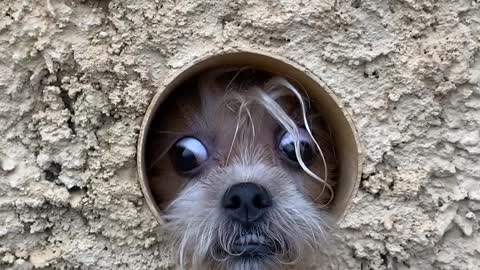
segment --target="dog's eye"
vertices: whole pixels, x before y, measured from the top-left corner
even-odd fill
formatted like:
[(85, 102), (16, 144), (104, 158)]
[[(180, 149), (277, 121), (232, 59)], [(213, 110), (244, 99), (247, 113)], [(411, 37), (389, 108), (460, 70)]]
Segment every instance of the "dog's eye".
[(175, 144), (172, 153), (172, 158), (175, 165), (177, 169), (181, 172), (186, 173), (190, 172), (200, 166), (204, 162), (208, 159), (208, 153), (206, 148), (202, 142), (196, 138), (192, 137), (185, 137), (178, 140)]
[[(313, 148), (314, 150), (313, 142), (307, 130), (301, 128), (299, 131), (299, 140), (300, 154), (303, 161), (306, 164), (310, 163), (313, 160), (314, 154)], [(279, 145), (280, 149), (287, 159), (293, 162), (298, 163), (297, 156), (295, 150), (295, 142), (294, 144), (295, 139), (293, 135), (287, 132), (285, 132), (281, 137)]]

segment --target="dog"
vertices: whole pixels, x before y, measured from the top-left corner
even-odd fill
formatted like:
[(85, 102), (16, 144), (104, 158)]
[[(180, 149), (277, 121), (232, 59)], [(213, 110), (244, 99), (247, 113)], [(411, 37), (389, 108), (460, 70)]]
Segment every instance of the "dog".
[(327, 123), (311, 105), (309, 98), (301, 87), (285, 77), (262, 70), (245, 67), (225, 67), (204, 72), (178, 87), (164, 102), (152, 125), (149, 141), (149, 166), (150, 187), (157, 203), (163, 211), (174, 254), (181, 269), (248, 270), (273, 269), (303, 269), (324, 251), (329, 241), (334, 223), (329, 213), (335, 191), (336, 158), (333, 138)]

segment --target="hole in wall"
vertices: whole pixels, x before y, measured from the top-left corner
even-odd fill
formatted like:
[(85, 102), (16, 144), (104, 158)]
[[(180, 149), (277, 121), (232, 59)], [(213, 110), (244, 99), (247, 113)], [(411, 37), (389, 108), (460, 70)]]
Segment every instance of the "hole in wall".
[(81, 0), (80, 3), (81, 3), (94, 8), (98, 8), (105, 12), (108, 12), (109, 10), (109, 4), (111, 0)]
[(44, 170), (46, 180), (52, 182), (56, 181), (62, 170), (62, 168), (61, 164), (54, 162), (52, 162), (47, 169)]
[(358, 9), (356, 8), (360, 8), (362, 4), (361, 0), (353, 0), (351, 4), (352, 7)]
[[(218, 98), (219, 94), (205, 93), (197, 90), (199, 79), (213, 70), (233, 70), (233, 74), (227, 72), (216, 78), (221, 82), (220, 90), (225, 91), (233, 80), (240, 80), (245, 90), (255, 85), (268, 85), (273, 75), (285, 78), (309, 99), (311, 107), (318, 119), (323, 130), (327, 130), (332, 141), (328, 146), (333, 153), (336, 170), (332, 179), (334, 183), (334, 199), (329, 205), (329, 210), (337, 220), (341, 218), (349, 206), (352, 198), (358, 187), (361, 168), (360, 157), (360, 148), (355, 128), (349, 116), (333, 93), (320, 79), (292, 61), (263, 52), (249, 50), (247, 51), (225, 51), (204, 57), (182, 69), (165, 84), (155, 96), (144, 118), (138, 144), (138, 167), (141, 185), (147, 204), (159, 221), (163, 224), (162, 211), (188, 183), (193, 177), (187, 177), (195, 167), (195, 162), (206, 160), (206, 163), (223, 164), (225, 156), (208, 155), (219, 151), (211, 145), (219, 144), (223, 150), (230, 149), (220, 136), (207, 136), (198, 130), (185, 130), (181, 123), (185, 118), (180, 112), (188, 114), (194, 118), (198, 116), (198, 103), (205, 99), (197, 97), (210, 94), (212, 99)], [(181, 164), (187, 176), (178, 172), (178, 166), (172, 152), (181, 138), (192, 137), (181, 143), (182, 151), (189, 143), (194, 150), (186, 159), (188, 164)], [(276, 128), (266, 120), (261, 122), (269, 127), (271, 131), (261, 135), (272, 141), (273, 148), (277, 146), (279, 133), (272, 132)], [(159, 156), (165, 166), (159, 166), (160, 177), (154, 177), (155, 163), (159, 161)], [(229, 125), (230, 121), (225, 121), (226, 133), (235, 129), (235, 125)], [(212, 114), (212, 118), (224, 119), (223, 115)], [(287, 107), (297, 110), (300, 103)], [(253, 124), (258, 133), (262, 133), (257, 126)], [(279, 162), (280, 158), (271, 157)], [(172, 107), (176, 107), (176, 111), (172, 112)], [(325, 174), (320, 169), (318, 174)], [(308, 120), (310, 125), (312, 120)]]

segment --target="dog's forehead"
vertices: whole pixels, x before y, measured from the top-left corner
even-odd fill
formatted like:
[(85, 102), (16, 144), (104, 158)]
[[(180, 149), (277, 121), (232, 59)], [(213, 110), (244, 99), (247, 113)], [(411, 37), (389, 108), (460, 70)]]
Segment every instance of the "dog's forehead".
[[(252, 134), (250, 139), (260, 141), (263, 139), (272, 139), (272, 133), (278, 124), (275, 120), (268, 112), (265, 107), (253, 101), (248, 101), (254, 91), (259, 89), (243, 89), (240, 91), (232, 91), (228, 92), (217, 89), (202, 89), (202, 91), (189, 91), (176, 99), (176, 109), (169, 112), (173, 117), (170, 124), (182, 129), (182, 132), (190, 132), (205, 135), (214, 136), (220, 139), (225, 138), (232, 139), (233, 134), (237, 133), (247, 137)], [(294, 108), (287, 100), (280, 100), (280, 104), (290, 115)]]

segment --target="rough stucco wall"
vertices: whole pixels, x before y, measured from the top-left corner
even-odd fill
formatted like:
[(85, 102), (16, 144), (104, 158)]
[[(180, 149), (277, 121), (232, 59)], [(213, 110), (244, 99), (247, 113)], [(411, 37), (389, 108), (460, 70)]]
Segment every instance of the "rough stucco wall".
[(480, 269), (480, 51), (480, 2), (476, 0), (441, 1), (427, 0), (341, 0), (223, 1), (189, 0), (168, 1), (138, 0), (89, 1), (31, 0), (2, 0), (0, 7), (0, 269), (167, 269), (172, 263), (164, 248), (164, 236), (144, 203), (137, 181), (135, 165), (135, 145), (142, 116), (154, 92), (174, 71), (205, 53), (224, 47), (246, 46), (273, 52), (292, 59), (311, 70), (323, 79), (343, 101), (355, 119), (365, 151), (363, 179), (352, 209), (340, 226), (338, 247), (333, 247), (339, 269)]

